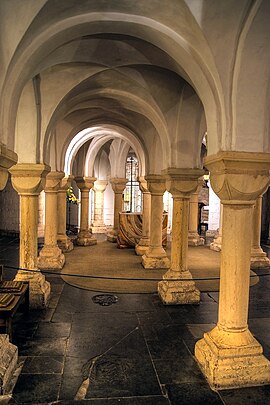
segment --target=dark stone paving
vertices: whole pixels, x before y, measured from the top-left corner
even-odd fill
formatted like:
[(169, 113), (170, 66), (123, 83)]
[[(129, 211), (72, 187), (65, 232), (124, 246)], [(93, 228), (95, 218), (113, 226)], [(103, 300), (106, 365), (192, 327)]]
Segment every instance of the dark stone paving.
[[(50, 404), (69, 405), (73, 404), (110, 405), (120, 404), (127, 405), (180, 405), (220, 404), (233, 405), (249, 404), (264, 405), (270, 403), (270, 386), (259, 387), (212, 392), (198, 367), (193, 355), (196, 341), (202, 337), (204, 332), (212, 329), (217, 319), (218, 301), (218, 293), (203, 293), (201, 304), (197, 306), (163, 306), (156, 294), (117, 294), (118, 302), (110, 306), (101, 306), (93, 303), (92, 298), (96, 293), (80, 289), (64, 284), (59, 275), (46, 277), (51, 282), (52, 294), (48, 309), (43, 311), (32, 311), (27, 315), (19, 313), (15, 319), (13, 329), (14, 342), (18, 347), (22, 369), (10, 399), (0, 399), (0, 404)], [(251, 330), (263, 346), (266, 356), (270, 359), (270, 277), (263, 277), (250, 291), (249, 325)], [(2, 237), (0, 241), (0, 261), (7, 265), (16, 266), (18, 261), (18, 242)], [(15, 271), (6, 269), (4, 273), (4, 279), (12, 278)]]

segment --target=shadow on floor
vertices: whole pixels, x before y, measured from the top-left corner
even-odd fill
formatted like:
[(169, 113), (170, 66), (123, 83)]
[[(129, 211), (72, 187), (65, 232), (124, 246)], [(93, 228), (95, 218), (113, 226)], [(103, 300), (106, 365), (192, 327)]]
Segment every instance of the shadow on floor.
[[(270, 386), (213, 392), (208, 386), (193, 357), (195, 343), (204, 333), (212, 328), (217, 320), (218, 302), (218, 293), (202, 293), (202, 300), (200, 306), (163, 306), (156, 294), (117, 294), (118, 301), (110, 306), (102, 306), (94, 303), (92, 299), (97, 293), (66, 285), (58, 274), (46, 277), (51, 282), (52, 292), (48, 308), (43, 311), (31, 311), (28, 315), (18, 314), (14, 322), (14, 342), (19, 348), (19, 358), (22, 369), (11, 398), (2, 398), (0, 404), (59, 404), (68, 405), (81, 403), (94, 405), (117, 404), (133, 405), (194, 404), (249, 404), (264, 405), (270, 402)], [(250, 290), (250, 328), (257, 338), (263, 344), (266, 356), (270, 357), (270, 279), (266, 277)], [(18, 244), (16, 240), (9, 244), (7, 239), (0, 239), (0, 261), (6, 264), (16, 264), (18, 259)], [(6, 278), (11, 277), (11, 273), (5, 273)]]

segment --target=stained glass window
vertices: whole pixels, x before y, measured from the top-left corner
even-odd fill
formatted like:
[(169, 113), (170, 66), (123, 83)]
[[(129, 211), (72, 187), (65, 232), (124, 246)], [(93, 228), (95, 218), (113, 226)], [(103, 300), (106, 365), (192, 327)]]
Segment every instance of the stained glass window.
[(130, 152), (127, 158), (126, 165), (126, 177), (128, 180), (124, 194), (124, 211), (129, 212), (141, 212), (142, 206), (142, 199), (141, 192), (139, 188), (139, 183), (137, 180), (139, 173), (139, 163), (137, 158), (134, 153)]

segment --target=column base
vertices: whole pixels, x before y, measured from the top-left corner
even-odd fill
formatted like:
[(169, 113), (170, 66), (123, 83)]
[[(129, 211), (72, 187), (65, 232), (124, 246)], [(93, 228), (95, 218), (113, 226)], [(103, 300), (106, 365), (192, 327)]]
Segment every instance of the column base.
[(204, 238), (200, 237), (200, 235), (199, 234), (195, 232), (193, 233), (189, 232), (188, 237), (188, 246), (199, 246), (204, 245), (205, 241)]
[(0, 336), (0, 395), (10, 394), (11, 389), (11, 385), (10, 383), (15, 371), (17, 367), (18, 355), (18, 348), (9, 341), (8, 335), (2, 333)]
[(149, 238), (141, 238), (139, 242), (135, 247), (135, 251), (137, 255), (142, 256), (147, 253), (147, 252), (149, 248), (150, 242)]
[(76, 244), (80, 246), (88, 246), (95, 245), (97, 244), (97, 240), (92, 234), (90, 231), (81, 231), (80, 233), (79, 231), (78, 237), (76, 241)]
[(262, 347), (251, 334), (249, 330), (241, 332), (227, 332), (222, 330), (217, 326), (210, 332), (204, 334), (204, 338), (198, 341), (195, 346), (195, 357), (211, 388), (215, 390), (246, 387), (262, 385), (270, 383), (270, 363), (262, 353)]
[(36, 269), (35, 272), (31, 272), (23, 271), (19, 270), (15, 278), (16, 281), (28, 281), (30, 290), (30, 308), (35, 309), (42, 309), (47, 306), (50, 295), (50, 289), (51, 291), (50, 283), (47, 281), (42, 273)]
[(116, 243), (117, 241), (117, 232), (114, 230), (112, 230), (108, 232), (107, 235), (107, 241), (111, 242), (112, 243)]
[[(200, 291), (196, 287), (194, 281), (176, 281), (173, 279), (180, 278), (184, 278), (191, 279), (192, 277), (191, 272), (187, 271), (181, 273), (169, 270), (163, 277), (165, 280), (160, 281), (158, 284), (158, 293), (164, 305), (174, 305), (197, 304), (200, 302)], [(172, 280), (166, 280), (171, 279)]]
[(94, 233), (100, 234), (102, 233), (106, 233), (107, 231), (107, 227), (104, 223), (103, 225), (93, 225), (91, 228), (91, 232)]
[(142, 256), (146, 254), (149, 249), (149, 246), (142, 246), (138, 244), (135, 247), (135, 252), (138, 256)]
[(47, 246), (45, 245), (41, 250), (38, 257), (37, 264), (39, 269), (46, 269), (59, 270), (63, 268), (65, 261), (65, 257), (62, 253), (58, 246)]
[(210, 249), (215, 251), (220, 252), (222, 248), (222, 238), (223, 237), (219, 236), (210, 244)]
[(59, 248), (63, 253), (67, 253), (73, 250), (74, 248), (74, 246), (72, 242), (69, 237), (65, 235), (66, 236), (60, 237), (57, 241), (57, 243)]
[(142, 264), (145, 269), (157, 269), (162, 268), (166, 269), (170, 268), (170, 261), (167, 256), (165, 250), (161, 247), (156, 248), (150, 247), (149, 248), (147, 252), (147, 253), (142, 256)]
[(254, 249), (252, 247), (251, 252), (251, 266), (250, 264), (251, 269), (262, 268), (269, 267), (270, 265), (270, 261), (265, 252), (260, 248)]

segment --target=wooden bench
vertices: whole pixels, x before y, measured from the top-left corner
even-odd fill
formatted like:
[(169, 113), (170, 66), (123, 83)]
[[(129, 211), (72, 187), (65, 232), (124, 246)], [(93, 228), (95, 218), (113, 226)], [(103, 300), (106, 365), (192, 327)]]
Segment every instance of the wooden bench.
[(0, 306), (0, 327), (4, 328), (6, 334), (8, 334), (11, 342), (12, 340), (12, 321), (19, 307), (23, 304), (23, 308), (24, 312), (29, 312), (29, 283), (25, 281), (21, 282), (13, 281), (2, 281), (3, 266), (0, 264), (0, 296), (2, 303)]

